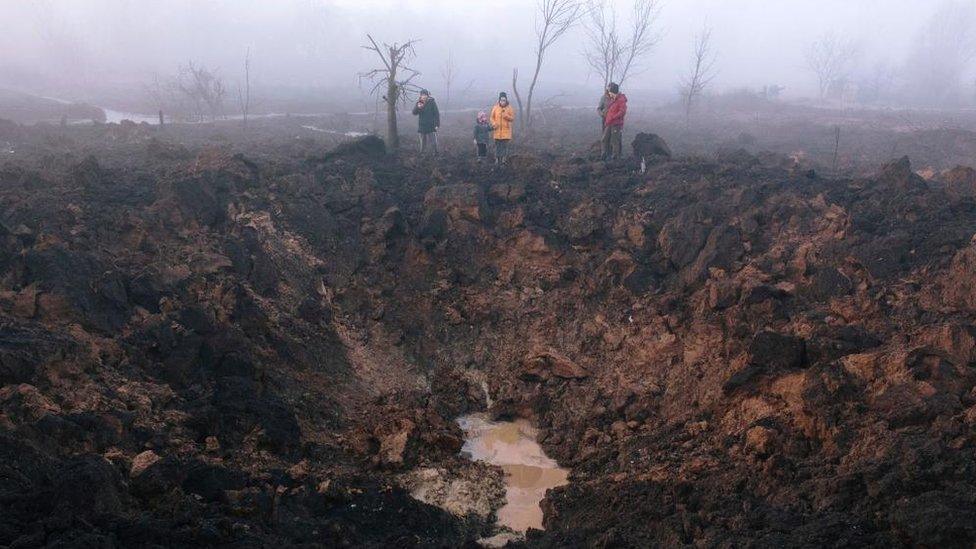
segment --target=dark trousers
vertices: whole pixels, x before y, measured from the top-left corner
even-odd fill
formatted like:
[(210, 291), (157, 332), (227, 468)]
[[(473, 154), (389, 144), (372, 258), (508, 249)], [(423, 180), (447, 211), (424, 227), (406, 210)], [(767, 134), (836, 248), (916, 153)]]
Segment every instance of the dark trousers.
[(622, 127), (616, 126), (608, 126), (604, 128), (602, 143), (602, 155), (603, 159), (620, 159), (622, 148)]
[(487, 158), (487, 143), (477, 143), (477, 155), (479, 159)]
[(509, 154), (509, 148), (511, 140), (507, 139), (497, 139), (494, 141), (495, 145), (495, 150), (496, 162), (506, 162)]
[(438, 151), (436, 132), (430, 133), (421, 133), (420, 136), (421, 140), (420, 147), (421, 156), (430, 153), (436, 155)]

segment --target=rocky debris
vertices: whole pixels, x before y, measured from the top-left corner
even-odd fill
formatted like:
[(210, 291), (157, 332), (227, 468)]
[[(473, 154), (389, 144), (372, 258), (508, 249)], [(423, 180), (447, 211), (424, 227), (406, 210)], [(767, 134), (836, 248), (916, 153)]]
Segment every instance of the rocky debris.
[(406, 220), (401, 210), (395, 206), (391, 206), (383, 212), (382, 216), (377, 224), (376, 229), (383, 239), (388, 240), (392, 239), (396, 237), (405, 235), (409, 232)]
[(545, 172), (545, 168), (540, 160), (539, 156), (524, 152), (514, 154), (509, 157), (509, 165), (517, 174), (528, 176), (537, 175), (540, 171)]
[(199, 154), (183, 173), (160, 191), (160, 199), (162, 203), (173, 202), (184, 218), (192, 219), (203, 225), (216, 225), (225, 222), (231, 202), (249, 187), (255, 184), (258, 176), (256, 167), (239, 155), (231, 155), (217, 149), (207, 149)]
[(972, 245), (957, 252), (953, 258), (947, 274), (943, 299), (948, 307), (967, 309), (971, 311), (976, 311), (976, 236)]
[(545, 351), (534, 353), (522, 360), (520, 377), (525, 380), (536, 381), (543, 381), (553, 377), (563, 379), (585, 379), (589, 375), (585, 369), (570, 359), (553, 351)]
[(516, 183), (498, 183), (492, 185), (489, 190), (489, 195), (493, 198), (504, 201), (511, 202), (518, 202), (525, 196), (526, 192), (524, 185)]
[(945, 186), (948, 193), (958, 197), (976, 197), (976, 171), (972, 167), (962, 166), (958, 166), (942, 173), (939, 179)]
[(58, 508), (82, 516), (92, 516), (120, 514), (126, 499), (123, 489), (122, 479), (110, 462), (98, 456), (81, 456), (66, 463), (65, 468), (61, 470), (54, 488), (54, 497)]
[(391, 401), (382, 398), (372, 404), (358, 427), (351, 434), (353, 448), (373, 465), (388, 469), (400, 470), (412, 468), (417, 465), (454, 456), (459, 452), (462, 445), (460, 428), (449, 418), (445, 418), (438, 410), (429, 405), (422, 408), (416, 400), (417, 395), (403, 394)]
[(386, 465), (402, 465), (404, 461), (404, 455), (407, 449), (407, 445), (415, 431), (416, 425), (408, 419), (402, 419), (397, 421), (381, 425), (373, 434), (379, 442), (378, 457), (380, 462)]
[(793, 336), (781, 334), (766, 330), (756, 334), (750, 345), (749, 352), (751, 356), (750, 364), (754, 365), (769, 371), (778, 371), (802, 367), (806, 361), (806, 349), (804, 339)]
[(466, 220), (475, 222), (482, 221), (487, 208), (484, 194), (480, 187), (474, 184), (455, 184), (457, 185), (438, 186), (430, 188), (424, 196), (424, 205), (428, 212), (435, 211), (445, 211), (451, 220)]
[(665, 258), (675, 267), (679, 269), (686, 267), (695, 261), (706, 242), (710, 231), (708, 225), (694, 218), (700, 216), (697, 212), (685, 210), (676, 215), (663, 226), (658, 235), (658, 244)]
[(750, 451), (761, 457), (767, 457), (773, 454), (775, 449), (777, 435), (776, 431), (767, 427), (757, 425), (749, 429), (745, 435), (745, 447)]
[(883, 165), (877, 178), (884, 181), (892, 186), (894, 190), (901, 192), (923, 191), (927, 188), (925, 180), (913, 171), (910, 160), (907, 155), (897, 160)]
[(976, 364), (976, 325), (952, 323), (933, 327), (924, 331), (919, 337), (920, 342), (945, 354), (954, 364), (962, 366)]
[(192, 158), (192, 154), (184, 145), (163, 140), (154, 137), (149, 139), (146, 145), (146, 151), (149, 156), (155, 159), (163, 161), (187, 161)]
[(3, 405), (3, 411), (8, 420), (21, 421), (39, 421), (50, 415), (63, 413), (62, 408), (34, 386), (26, 383), (17, 385), (11, 384), (0, 387), (0, 401)]
[(567, 216), (559, 221), (558, 226), (571, 240), (584, 240), (594, 235), (603, 229), (603, 224), (607, 214), (607, 209), (605, 205), (596, 201), (587, 200), (572, 209)]
[(131, 467), (128, 475), (132, 478), (137, 477), (161, 459), (156, 453), (151, 450), (147, 450), (138, 454), (133, 458)]
[(343, 143), (339, 145), (329, 152), (321, 157), (321, 161), (326, 162), (338, 159), (361, 160), (367, 160), (382, 157), (386, 152), (385, 142), (380, 138), (374, 135), (370, 135)]
[(483, 463), (465, 461), (456, 464), (451, 468), (424, 468), (415, 470), (400, 476), (397, 482), (416, 499), (441, 508), (458, 517), (473, 515), (486, 520), (505, 503), (505, 486), (503, 480), (503, 473), (496, 467), (492, 467)]

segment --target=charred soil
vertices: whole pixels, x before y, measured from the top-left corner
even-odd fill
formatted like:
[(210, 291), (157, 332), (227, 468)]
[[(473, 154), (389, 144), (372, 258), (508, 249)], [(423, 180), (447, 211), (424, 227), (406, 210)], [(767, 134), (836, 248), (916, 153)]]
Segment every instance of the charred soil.
[[(495, 416), (533, 419), (546, 452), (570, 470), (570, 484), (551, 490), (544, 503), (546, 531), (529, 531), (526, 546), (972, 546), (976, 539), (976, 213), (970, 169), (927, 181), (913, 172), (908, 158), (891, 162), (871, 178), (827, 179), (781, 155), (740, 153), (707, 159), (661, 158), (642, 175), (633, 163), (605, 164), (570, 155), (516, 156), (508, 167), (486, 167), (459, 158), (395, 160), (370, 138), (331, 150), (283, 138), (249, 154), (116, 128), (94, 145), (79, 139), (54, 143), (0, 167), (0, 546), (466, 546), (490, 534), (498, 499), (498, 472), (463, 459), (457, 416), (486, 409)], [(488, 478), (474, 505), (431, 505), (409, 495), (419, 477), (447, 486)], [(39, 130), (17, 127), (18, 139), (40, 144)]]

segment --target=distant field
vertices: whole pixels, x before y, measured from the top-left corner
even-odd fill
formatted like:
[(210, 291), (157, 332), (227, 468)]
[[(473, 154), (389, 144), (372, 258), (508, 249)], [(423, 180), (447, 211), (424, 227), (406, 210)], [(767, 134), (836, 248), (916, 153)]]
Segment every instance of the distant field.
[(60, 101), (11, 90), (0, 88), (0, 118), (11, 120), (19, 123), (26, 124), (41, 122), (59, 122), (63, 117), (68, 121), (90, 120), (105, 121), (105, 113), (100, 108), (85, 104)]

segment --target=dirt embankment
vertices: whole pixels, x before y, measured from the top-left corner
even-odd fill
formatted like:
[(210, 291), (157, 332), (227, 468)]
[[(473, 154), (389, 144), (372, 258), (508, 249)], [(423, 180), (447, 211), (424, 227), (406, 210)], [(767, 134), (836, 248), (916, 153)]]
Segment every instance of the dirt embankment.
[(545, 500), (547, 531), (528, 536), (531, 546), (781, 545), (971, 545), (976, 537), (974, 462), (976, 383), (976, 208), (963, 171), (941, 183), (923, 181), (901, 160), (869, 179), (829, 181), (780, 157), (736, 154), (709, 161), (678, 160), (652, 165), (647, 173), (577, 158), (514, 158), (511, 168), (489, 169), (457, 160), (394, 162), (369, 138), (322, 155), (283, 147), (279, 156), (256, 158), (153, 141), (128, 149), (124, 159), (58, 155), (0, 168), (0, 545), (296, 544), (398, 546), (461, 546), (489, 533), (491, 497), (451, 512), (421, 503), (400, 487), (403, 476), (492, 476), (457, 458), (462, 436), (453, 418), (484, 407), (487, 384), (495, 414), (533, 417), (547, 451), (572, 469), (571, 482)]

